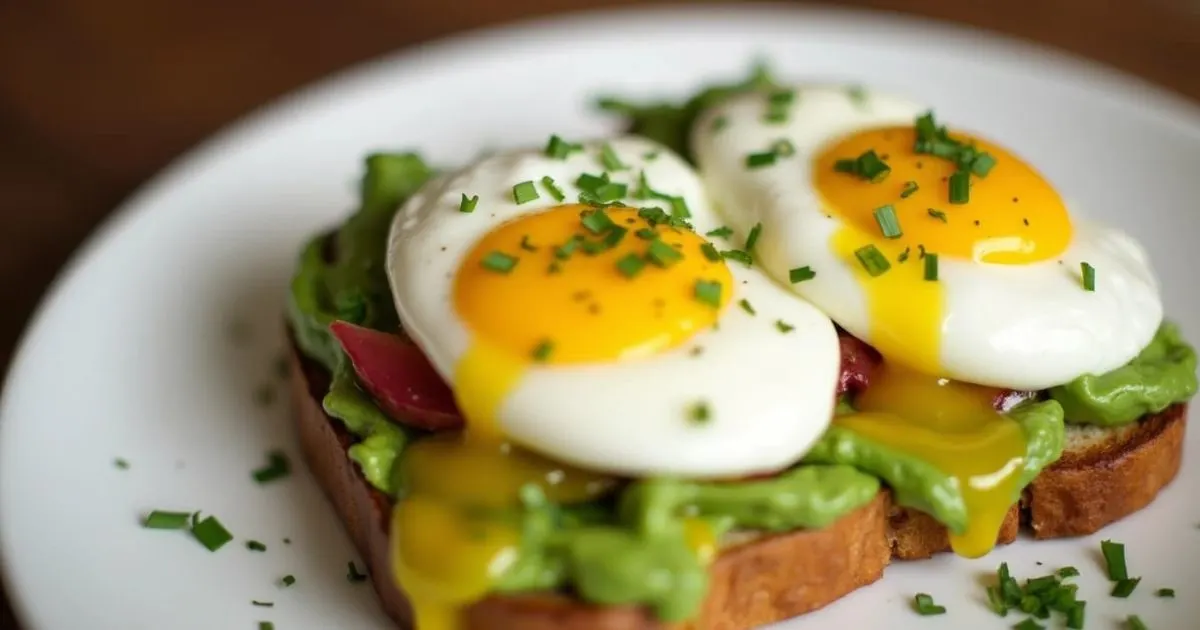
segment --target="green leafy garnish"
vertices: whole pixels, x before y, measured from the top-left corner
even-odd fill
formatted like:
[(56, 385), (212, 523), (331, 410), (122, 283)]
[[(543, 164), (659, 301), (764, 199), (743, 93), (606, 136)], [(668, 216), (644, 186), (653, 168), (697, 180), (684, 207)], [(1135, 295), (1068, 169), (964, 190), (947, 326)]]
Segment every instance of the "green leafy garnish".
[(690, 406), (688, 414), (690, 421), (694, 424), (706, 424), (711, 418), (711, 411), (707, 403), (703, 401), (697, 401)]
[(928, 215), (944, 223), (948, 223), (948, 218), (945, 212), (932, 208), (928, 208), (927, 211)]
[(279, 450), (274, 450), (268, 453), (268, 463), (264, 466), (252, 472), (252, 476), (255, 481), (260, 484), (264, 484), (287, 476), (290, 472), (290, 463), (285, 453)]
[(1148, 626), (1136, 615), (1129, 615), (1126, 620), (1126, 627), (1129, 630), (1148, 630)]
[(969, 173), (965, 171), (958, 171), (949, 177), (949, 199), (950, 203), (959, 205), (968, 203), (970, 186)]
[(1134, 591), (1142, 579), (1140, 578), (1122, 579), (1116, 582), (1110, 594), (1111, 596), (1119, 598), (1127, 598)]
[(573, 152), (583, 151), (583, 144), (569, 143), (556, 135), (552, 135), (549, 140), (545, 152), (545, 156), (558, 160), (564, 160)]
[(282, 585), (286, 587), (290, 587), (296, 582), (296, 578), (290, 574), (284, 576), (281, 580)]
[(554, 345), (552, 341), (547, 339), (539, 342), (531, 352), (531, 356), (534, 361), (545, 362), (549, 357), (553, 351)]
[(884, 205), (874, 210), (873, 215), (884, 237), (890, 239), (896, 239), (903, 235), (894, 207), (890, 205)]
[(871, 277), (877, 277), (885, 273), (890, 269), (891, 265), (887, 259), (872, 243), (855, 250), (854, 254), (862, 266)]
[(600, 159), (603, 166), (607, 171), (616, 171), (628, 169), (628, 166), (621, 162), (619, 157), (609, 143), (605, 143), (601, 146)]
[(720, 254), (712, 243), (706, 242), (700, 246), (701, 251), (705, 257), (707, 259), (712, 262), (718, 262), (723, 259)]
[(477, 195), (468, 198), (464, 192), (461, 198), (459, 211), (463, 213), (470, 213), (474, 211), (479, 200), (479, 196)]
[(499, 273), (509, 273), (519, 263), (517, 258), (499, 251), (492, 251), (485, 255), (481, 260), (481, 264), (485, 269)]
[(642, 271), (646, 263), (642, 257), (634, 253), (630, 253), (618, 260), (616, 266), (619, 272), (627, 278), (634, 278)]
[(544, 176), (541, 180), (542, 185), (550, 196), (557, 201), (561, 202), (565, 200), (565, 195), (561, 188), (557, 186), (554, 180), (549, 176)]
[(904, 186), (899, 196), (903, 199), (907, 198), (919, 190), (919, 185), (914, 181), (909, 181), (905, 182)]
[(267, 549), (266, 545), (259, 541), (253, 540), (248, 540), (246, 543), (246, 548), (251, 551), (260, 552), (265, 552)]
[(694, 296), (699, 301), (715, 308), (720, 306), (721, 302), (722, 285), (719, 281), (697, 280), (694, 286)]
[(776, 160), (776, 154), (771, 150), (766, 152), (754, 153), (747, 155), (745, 162), (746, 167), (752, 169), (773, 165)]
[(540, 196), (532, 181), (526, 181), (515, 184), (512, 191), (514, 201), (518, 206), (538, 199)]
[(794, 284), (806, 281), (815, 278), (815, 271), (811, 270), (811, 266), (805, 266), (803, 267), (795, 268), (789, 270), (789, 279), (790, 283)]
[(1092, 265), (1086, 262), (1081, 262), (1081, 272), (1082, 284), (1085, 291), (1094, 292), (1095, 290), (1095, 282), (1096, 270)]
[(744, 249), (748, 253), (752, 253), (762, 231), (762, 223), (758, 221), (750, 230), (747, 236)]
[(748, 300), (743, 298), (739, 302), (740, 307), (746, 312), (751, 315), (756, 315), (756, 311)]
[(1160, 588), (1155, 591), (1155, 596), (1162, 598), (1175, 598), (1175, 590), (1171, 588)]
[(192, 533), (195, 538), (210, 551), (216, 551), (233, 539), (233, 537), (228, 531), (215, 517), (210, 516), (192, 525)]
[(150, 529), (164, 529), (168, 530), (183, 529), (187, 528), (189, 525), (191, 513), (183, 512), (174, 512), (155, 510), (147, 515), (143, 521), (143, 527)]
[(660, 240), (656, 239), (650, 242), (647, 256), (650, 261), (661, 267), (666, 267), (677, 262), (683, 258), (683, 254), (671, 246)]
[(928, 253), (924, 258), (924, 280), (929, 281), (938, 281), (938, 254)]
[(923, 593), (918, 593), (914, 598), (914, 608), (917, 613), (923, 616), (936, 615), (944, 614), (946, 610), (945, 606), (936, 605), (933, 599), (930, 595)]
[(708, 237), (727, 238), (733, 234), (733, 230), (728, 227), (723, 226), (715, 229), (711, 230), (704, 235)]
[(775, 326), (779, 332), (786, 334), (794, 330), (795, 328), (794, 326), (782, 320), (775, 320)]
[(736, 261), (748, 266), (752, 266), (753, 262), (752, 256), (747, 252), (740, 250), (726, 250), (721, 252), (721, 256), (724, 258)]
[(601, 234), (612, 228), (615, 224), (603, 209), (597, 209), (585, 214), (582, 218), (582, 225), (589, 231), (594, 234)]
[(1101, 551), (1106, 563), (1107, 573), (1110, 580), (1115, 582), (1128, 579), (1128, 574), (1126, 564), (1124, 544), (1107, 540), (1101, 541)]

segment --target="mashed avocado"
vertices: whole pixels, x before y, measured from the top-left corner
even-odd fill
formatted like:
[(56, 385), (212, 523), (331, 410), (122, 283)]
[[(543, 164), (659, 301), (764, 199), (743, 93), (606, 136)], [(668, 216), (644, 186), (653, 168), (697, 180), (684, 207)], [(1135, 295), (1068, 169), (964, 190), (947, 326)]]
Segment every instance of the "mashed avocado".
[(1067, 422), (1105, 426), (1117, 426), (1133, 422), (1145, 415), (1160, 412), (1170, 405), (1187, 401), (1197, 393), (1197, 358), (1194, 350), (1182, 337), (1177, 325), (1164, 321), (1149, 345), (1125, 366), (1101, 375), (1082, 375), (1068, 384), (1050, 389), (1050, 396), (1062, 405)]

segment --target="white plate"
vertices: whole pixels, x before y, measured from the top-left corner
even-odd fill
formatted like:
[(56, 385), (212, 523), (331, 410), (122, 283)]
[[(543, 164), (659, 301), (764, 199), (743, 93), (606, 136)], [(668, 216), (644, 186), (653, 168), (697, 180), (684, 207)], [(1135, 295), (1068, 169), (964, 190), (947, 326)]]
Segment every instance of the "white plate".
[[(1147, 85), (1045, 51), (975, 32), (875, 15), (775, 8), (711, 9), (585, 15), (478, 33), (406, 52), (324, 82), (242, 121), (175, 164), (137, 195), (83, 249), (43, 306), (20, 349), (4, 393), (0, 430), (0, 506), (5, 583), (28, 629), (244, 628), (272, 619), (279, 630), (389, 628), (368, 586), (346, 582), (346, 562), (356, 556), (308, 473), (260, 488), (249, 477), (271, 447), (297, 452), (282, 403), (262, 409), (253, 402), (259, 383), (275, 383), (271, 361), (281, 351), (280, 301), (300, 242), (316, 230), (339, 220), (352, 205), (361, 157), (371, 149), (417, 147), (439, 164), (465, 160), (484, 147), (543, 142), (552, 131), (575, 137), (611, 130), (613, 123), (588, 109), (588, 97), (601, 89), (627, 95), (684, 94), (707, 79), (741, 76), (754, 55), (767, 55), (788, 78), (849, 80), (904, 91), (935, 105), (944, 118), (997, 135), (1041, 167), (1077, 206), (1130, 230), (1150, 245), (1164, 285), (1168, 310), (1200, 342), (1200, 290), (1195, 280), (1196, 236), (1200, 234), (1200, 114)], [(1089, 539), (1012, 545), (976, 562), (950, 557), (892, 567), (882, 581), (782, 628), (1003, 628), (1015, 623), (986, 611), (980, 579), (1004, 560), (1024, 577), (1065, 564), (1078, 565), (1091, 628), (1113, 627), (1129, 613), (1137, 613), (1154, 629), (1196, 627), (1200, 612), (1200, 463), (1194, 438), (1181, 477), (1149, 508)], [(211, 554), (181, 533), (142, 530), (138, 517), (150, 508), (197, 509), (216, 515), (237, 535), (237, 543)], [(1097, 557), (1102, 537), (1126, 542), (1132, 571), (1146, 578), (1131, 599), (1110, 599)], [(915, 592), (929, 592), (950, 609), (942, 618), (917, 617), (908, 607)], [(233, 343), (227, 334), (236, 321), (250, 326), (249, 342)], [(247, 552), (243, 540), (266, 541), (267, 553)], [(1162, 585), (1178, 589), (1175, 601), (1152, 596)], [(294, 573), (296, 586), (281, 590), (274, 581)], [(274, 608), (252, 608), (251, 599), (273, 601)], [(127, 471), (112, 465), (118, 456), (131, 462)]]

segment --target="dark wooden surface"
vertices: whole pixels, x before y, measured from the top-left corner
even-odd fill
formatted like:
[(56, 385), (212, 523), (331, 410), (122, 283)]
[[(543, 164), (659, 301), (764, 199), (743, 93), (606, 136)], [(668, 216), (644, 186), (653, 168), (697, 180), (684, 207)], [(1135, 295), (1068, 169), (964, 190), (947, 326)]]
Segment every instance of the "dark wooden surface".
[[(68, 255), (105, 215), (137, 186), (193, 144), (262, 102), (346, 65), (408, 45), (467, 29), (572, 9), (636, 4), (628, 0), (460, 0), (456, 2), (389, 0), (103, 0), (0, 0), (0, 291), (0, 371), (7, 365), (14, 345), (33, 307)], [(844, 0), (836, 4), (905, 12), (960, 22), (1049, 44), (1142, 76), (1194, 99), (1200, 99), (1200, 0)], [(0, 628), (14, 626), (0, 596)]]

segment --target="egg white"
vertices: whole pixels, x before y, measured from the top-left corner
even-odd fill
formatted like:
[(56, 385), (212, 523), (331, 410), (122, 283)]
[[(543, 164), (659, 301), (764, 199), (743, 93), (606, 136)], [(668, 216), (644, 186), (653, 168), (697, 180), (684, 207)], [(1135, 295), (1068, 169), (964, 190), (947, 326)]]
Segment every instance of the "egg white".
[[(1123, 231), (1073, 217), (1073, 237), (1059, 258), (1026, 265), (999, 265), (942, 257), (938, 270), (944, 293), (940, 355), (943, 377), (1006, 388), (1038, 390), (1068, 382), (1080, 375), (1105, 373), (1126, 363), (1150, 342), (1163, 317), (1157, 281), (1144, 249)], [(762, 117), (768, 106), (766, 93), (755, 93), (733, 98), (701, 114), (691, 134), (699, 169), (718, 208), (733, 228), (743, 235), (757, 222), (764, 224), (757, 251), (766, 272), (818, 306), (852, 334), (871, 342), (871, 323), (865, 293), (849, 266), (831, 248), (831, 237), (844, 223), (827, 211), (812, 184), (814, 158), (827, 144), (863, 128), (909, 124), (929, 108), (889, 94), (869, 91), (860, 99), (841, 86), (804, 86), (796, 89), (796, 97), (783, 124), (767, 124)], [(763, 151), (780, 138), (790, 140), (796, 153), (767, 168), (746, 169), (746, 155)], [(791, 286), (787, 270), (808, 265), (817, 273), (815, 279)], [(1086, 261), (1096, 269), (1095, 292), (1082, 290), (1080, 264)]]
[[(694, 477), (722, 477), (774, 470), (796, 462), (825, 430), (831, 419), (840, 360), (835, 329), (829, 318), (753, 269), (731, 261), (732, 294), (715, 327), (670, 350), (645, 358), (577, 365), (532, 364), (498, 410), (497, 422), (510, 440), (561, 461), (594, 470), (629, 475), (684, 475)], [(387, 253), (387, 270), (397, 310), (405, 328), (453, 389), (456, 365), (472, 343), (472, 332), (454, 308), (452, 283), (462, 261), (480, 238), (501, 223), (559, 205), (543, 191), (539, 200), (516, 206), (511, 189), (517, 183), (551, 176), (572, 203), (580, 193), (572, 184), (580, 174), (602, 172), (597, 157), (601, 142), (591, 142), (564, 161), (550, 159), (535, 149), (494, 155), (431, 182), (407, 202), (394, 218)], [(644, 139), (628, 137), (608, 141), (628, 170), (609, 173), (614, 181), (630, 184), (631, 194), (642, 170), (657, 191), (686, 198), (698, 234), (721, 226), (696, 175), (684, 161), (668, 149)], [(704, 425), (688, 421), (687, 410), (699, 400), (706, 401), (712, 415)], [(474, 213), (459, 212), (461, 194), (480, 196)], [(745, 297), (758, 313), (752, 316), (736, 305)], [(776, 319), (796, 327), (786, 335), (775, 327)], [(632, 207), (654, 205), (652, 201), (624, 200)]]

